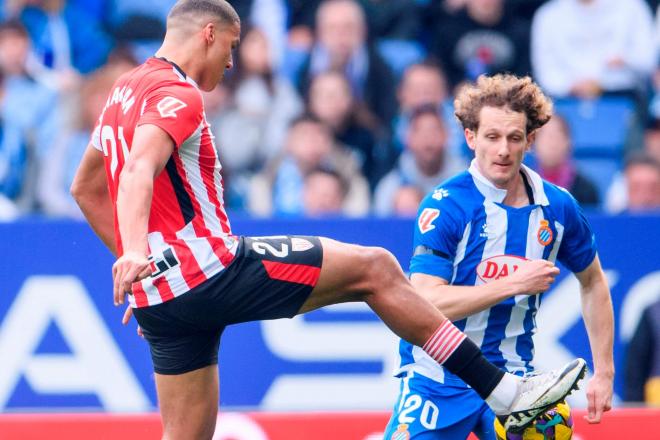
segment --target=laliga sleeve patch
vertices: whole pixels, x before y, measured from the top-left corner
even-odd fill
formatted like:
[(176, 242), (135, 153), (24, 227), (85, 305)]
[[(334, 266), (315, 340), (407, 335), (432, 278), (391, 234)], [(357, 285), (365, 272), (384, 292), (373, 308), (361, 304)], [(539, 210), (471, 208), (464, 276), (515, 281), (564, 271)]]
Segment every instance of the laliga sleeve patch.
[(429, 208), (425, 208), (419, 216), (418, 219), (418, 226), (422, 234), (424, 234), (436, 228), (432, 223), (439, 217), (440, 213), (439, 209)]
[(159, 113), (162, 118), (176, 118), (177, 116), (176, 112), (188, 106), (182, 101), (176, 98), (168, 96), (164, 98), (157, 104), (157, 108)]

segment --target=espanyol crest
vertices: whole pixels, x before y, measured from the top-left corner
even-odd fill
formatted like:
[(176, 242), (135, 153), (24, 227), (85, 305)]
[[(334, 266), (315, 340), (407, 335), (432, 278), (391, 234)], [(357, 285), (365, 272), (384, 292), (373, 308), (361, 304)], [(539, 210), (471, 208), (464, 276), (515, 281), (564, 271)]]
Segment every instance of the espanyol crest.
[(553, 238), (553, 234), (552, 230), (549, 226), (548, 220), (541, 220), (539, 229), (537, 233), (537, 237), (538, 241), (541, 245), (546, 246), (552, 242)]

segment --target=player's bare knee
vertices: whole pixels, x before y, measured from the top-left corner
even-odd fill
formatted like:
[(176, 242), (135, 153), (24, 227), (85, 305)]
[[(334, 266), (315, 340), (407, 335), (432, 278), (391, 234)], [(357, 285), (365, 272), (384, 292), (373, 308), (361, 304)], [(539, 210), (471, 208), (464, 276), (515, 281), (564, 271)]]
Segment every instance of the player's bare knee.
[(405, 279), (398, 262), (391, 252), (381, 247), (370, 247), (369, 250), (367, 271), (370, 285), (369, 291), (376, 294), (384, 291), (391, 287), (395, 286), (400, 282), (404, 281)]

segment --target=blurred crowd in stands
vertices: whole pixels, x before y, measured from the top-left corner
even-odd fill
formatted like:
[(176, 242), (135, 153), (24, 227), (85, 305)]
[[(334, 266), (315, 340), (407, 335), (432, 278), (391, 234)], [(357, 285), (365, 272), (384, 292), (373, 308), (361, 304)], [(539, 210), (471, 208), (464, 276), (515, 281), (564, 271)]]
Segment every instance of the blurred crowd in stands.
[[(226, 81), (204, 96), (207, 118), (216, 137), (225, 183), (225, 198), (228, 210), (255, 216), (414, 216), (421, 198), (444, 179), (465, 169), (471, 158), (453, 111), (452, 97), (458, 86), (481, 75), (505, 72), (532, 76), (555, 101), (556, 117), (540, 131), (526, 162), (546, 179), (567, 188), (587, 208), (615, 213), (660, 210), (660, 69), (658, 61), (660, 22), (656, 0), (231, 0), (242, 18), (242, 41)], [(165, 32), (165, 17), (174, 0), (4, 0), (0, 5), (0, 219), (9, 220), (26, 215), (78, 218), (82, 216), (69, 195), (69, 185), (113, 82), (123, 73), (155, 53)]]

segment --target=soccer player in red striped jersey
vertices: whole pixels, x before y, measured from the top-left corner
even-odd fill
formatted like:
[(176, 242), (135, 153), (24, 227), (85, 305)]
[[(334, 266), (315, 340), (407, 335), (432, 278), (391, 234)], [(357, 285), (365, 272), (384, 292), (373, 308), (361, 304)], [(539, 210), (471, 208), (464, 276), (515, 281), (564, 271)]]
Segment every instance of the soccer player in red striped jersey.
[(505, 427), (524, 427), (546, 408), (567, 396), (584, 372), (584, 360), (577, 360), (559, 370), (523, 379), (506, 374), (487, 361), (476, 346), (425, 299), (415, 293), (393, 256), (387, 250), (346, 244), (325, 238), (304, 236), (240, 237), (232, 234), (223, 203), (221, 169), (199, 90), (213, 90), (232, 63), (232, 51), (239, 44), (240, 20), (233, 8), (224, 0), (178, 0), (168, 15), (166, 36), (155, 57), (119, 78), (113, 87), (73, 183), (72, 192), (94, 231), (118, 258), (112, 268), (115, 305), (123, 304), (127, 295), (130, 303), (124, 322), (134, 313), (151, 351), (165, 439), (211, 439), (218, 409), (218, 347), (223, 328), (232, 323), (289, 317), (335, 303), (364, 300), (397, 335), (424, 349), (431, 357), (472, 386), (498, 415), (506, 416)]

